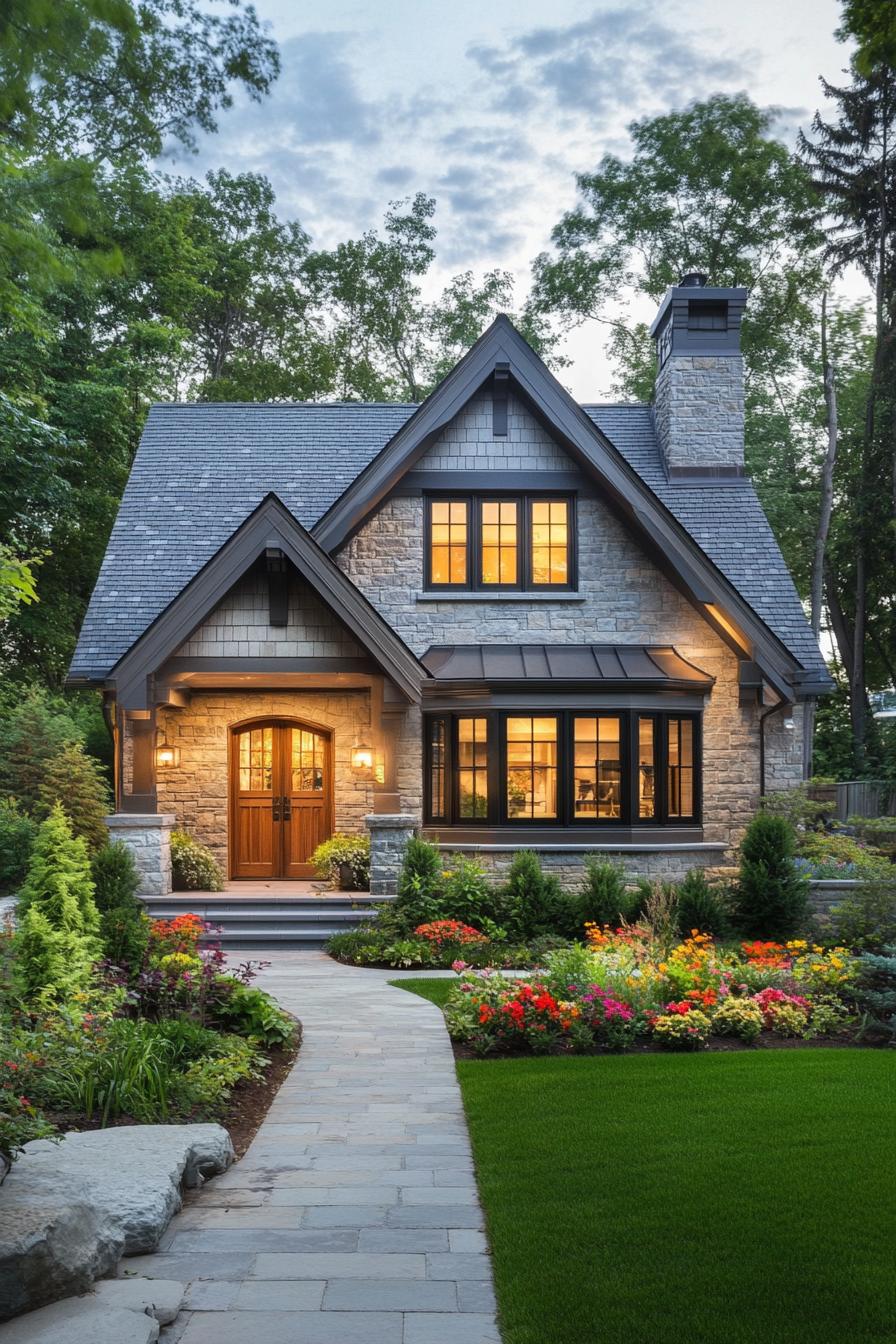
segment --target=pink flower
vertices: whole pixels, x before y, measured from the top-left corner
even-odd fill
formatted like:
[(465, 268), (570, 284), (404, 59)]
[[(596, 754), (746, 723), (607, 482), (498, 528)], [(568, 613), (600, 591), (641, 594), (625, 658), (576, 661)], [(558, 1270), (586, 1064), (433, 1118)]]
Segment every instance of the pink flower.
[(457, 959), (451, 963), (451, 968), (455, 973), (460, 974), (468, 967), (467, 963), (461, 959)]

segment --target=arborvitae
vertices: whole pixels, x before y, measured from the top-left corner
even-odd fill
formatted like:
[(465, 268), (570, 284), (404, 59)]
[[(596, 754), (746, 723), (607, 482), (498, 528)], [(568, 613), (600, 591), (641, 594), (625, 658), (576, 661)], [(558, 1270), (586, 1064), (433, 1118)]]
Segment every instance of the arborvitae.
[(536, 855), (531, 851), (524, 850), (516, 853), (508, 871), (507, 882), (500, 894), (500, 920), (512, 936), (527, 939), (549, 933), (568, 933), (573, 919), (571, 903), (565, 899), (555, 876), (544, 873)]
[(41, 788), (51, 761), (78, 738), (78, 731), (71, 719), (49, 707), (44, 693), (35, 688), (25, 692), (15, 705), (0, 718), (0, 794), (16, 799), (25, 812), (30, 813), (40, 804)]
[(729, 930), (730, 920), (725, 906), (701, 870), (690, 870), (677, 889), (677, 901), (676, 916), (678, 930), (682, 937), (688, 937), (694, 930), (722, 937)]
[(442, 917), (441, 897), (443, 881), (441, 856), (439, 850), (433, 845), (415, 836), (408, 840), (397, 885), (398, 895), (393, 907), (394, 915), (404, 927), (412, 928), (421, 923)]
[(785, 818), (760, 812), (749, 825), (742, 844), (740, 872), (735, 891), (735, 919), (742, 931), (749, 936), (782, 941), (792, 937), (803, 929), (809, 914), (805, 879), (798, 873), (793, 863), (794, 833)]
[(624, 871), (619, 865), (590, 855), (585, 862), (585, 876), (576, 904), (577, 917), (582, 925), (586, 922), (617, 927), (624, 921), (631, 918), (635, 901), (634, 895), (628, 890)]
[(106, 958), (135, 977), (142, 967), (148, 942), (149, 921), (142, 905), (136, 895), (139, 879), (130, 850), (119, 841), (102, 848), (92, 861), (92, 874), (95, 887), (95, 900), (100, 913), (100, 934)]
[(108, 835), (104, 822), (110, 807), (109, 790), (99, 763), (87, 755), (80, 743), (70, 743), (47, 764), (40, 792), (39, 806), (45, 816), (56, 803), (60, 803), (75, 835), (83, 838), (91, 852), (96, 852), (106, 844)]

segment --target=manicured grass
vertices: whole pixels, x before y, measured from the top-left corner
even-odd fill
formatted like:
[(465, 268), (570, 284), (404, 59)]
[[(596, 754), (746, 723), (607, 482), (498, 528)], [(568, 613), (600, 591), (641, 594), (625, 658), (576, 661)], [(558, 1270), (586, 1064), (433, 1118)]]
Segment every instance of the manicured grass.
[(458, 982), (456, 976), (442, 978), (412, 978), (390, 981), (390, 985), (408, 990), (432, 1001), (440, 1006), (444, 1005), (451, 990)]
[[(891, 1051), (816, 1049), (733, 1053), (462, 1061), (458, 1065), (487, 1219), (505, 1344), (846, 1344), (892, 1341), (896, 1307), (892, 1252), (896, 1222), (893, 1104), (896, 1099), (896, 1057)], [(441, 982), (404, 982), (402, 986), (439, 1001)]]

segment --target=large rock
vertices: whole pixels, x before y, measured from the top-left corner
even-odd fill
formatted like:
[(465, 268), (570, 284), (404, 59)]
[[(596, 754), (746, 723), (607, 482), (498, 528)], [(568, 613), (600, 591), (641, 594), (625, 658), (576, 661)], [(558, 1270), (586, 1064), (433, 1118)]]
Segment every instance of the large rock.
[(92, 1297), (67, 1299), (30, 1313), (2, 1328), (3, 1344), (153, 1344), (159, 1337), (159, 1321), (145, 1313), (119, 1308), (108, 1308), (96, 1302)]
[(69, 1135), (58, 1144), (43, 1140), (29, 1143), (0, 1189), (0, 1320), (63, 1297), (87, 1291), (94, 1280), (112, 1272), (121, 1256), (153, 1251), (173, 1214), (181, 1207), (181, 1188), (199, 1185), (206, 1176), (226, 1171), (234, 1156), (228, 1132), (218, 1125), (127, 1126)]

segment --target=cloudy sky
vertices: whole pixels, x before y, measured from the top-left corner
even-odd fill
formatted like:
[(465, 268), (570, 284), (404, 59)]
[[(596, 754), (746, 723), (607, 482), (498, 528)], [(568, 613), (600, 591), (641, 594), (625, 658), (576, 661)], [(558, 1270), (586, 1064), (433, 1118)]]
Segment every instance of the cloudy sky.
[[(261, 106), (240, 102), (221, 119), (219, 134), (201, 143), (197, 157), (167, 162), (166, 167), (197, 175), (212, 167), (263, 172), (274, 185), (282, 215), (299, 219), (317, 243), (328, 246), (378, 224), (389, 201), (421, 190), (437, 198), (439, 282), (459, 271), (501, 267), (515, 273), (519, 299), (525, 293), (530, 260), (548, 244), (551, 227), (575, 201), (574, 173), (588, 170), (607, 152), (627, 154), (626, 126), (632, 119), (663, 112), (715, 91), (747, 91), (756, 102), (777, 107), (780, 132), (789, 141), (819, 103), (818, 74), (836, 81), (848, 54), (833, 38), (839, 7), (835, 0), (605, 0), (352, 0), (254, 0), (281, 47), (282, 74), (271, 95)], [(574, 362), (562, 377), (582, 400), (607, 396), (611, 380), (599, 331), (590, 325), (571, 336), (567, 351)]]

